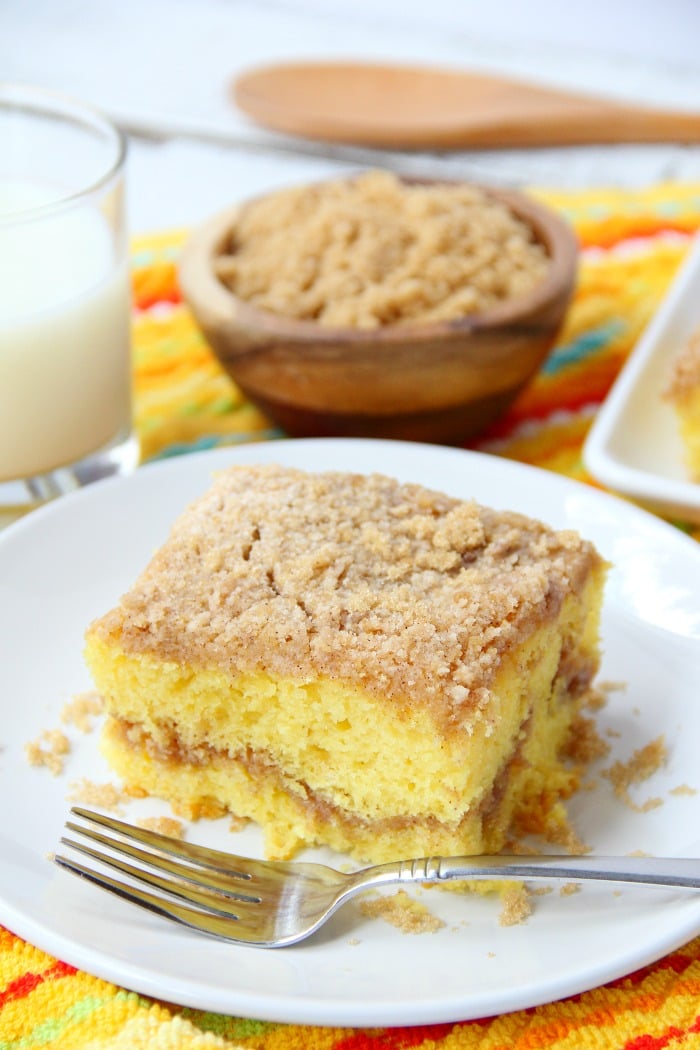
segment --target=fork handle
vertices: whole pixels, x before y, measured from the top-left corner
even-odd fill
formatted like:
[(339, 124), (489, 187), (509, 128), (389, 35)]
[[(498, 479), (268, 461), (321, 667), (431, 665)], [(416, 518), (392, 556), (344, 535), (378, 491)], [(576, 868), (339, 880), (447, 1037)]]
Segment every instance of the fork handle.
[(607, 857), (595, 856), (544, 855), (540, 856), (500, 855), (493, 856), (435, 857), (407, 860), (367, 868), (355, 873), (362, 888), (393, 883), (439, 882), (460, 879), (476, 880), (599, 881), (618, 883), (631, 883), (691, 889), (700, 889), (700, 859), (686, 858), (661, 858), (641, 856)]

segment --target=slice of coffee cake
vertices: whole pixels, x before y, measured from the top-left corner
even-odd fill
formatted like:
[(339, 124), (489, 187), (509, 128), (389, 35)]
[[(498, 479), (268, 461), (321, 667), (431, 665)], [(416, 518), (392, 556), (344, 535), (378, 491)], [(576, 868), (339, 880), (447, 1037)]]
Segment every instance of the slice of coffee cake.
[(493, 852), (501, 848), (514, 817), (523, 815), (531, 829), (546, 823), (558, 801), (576, 787), (576, 775), (558, 759), (599, 663), (598, 631), (605, 565), (590, 543), (520, 515), (497, 511), (378, 475), (320, 473), (270, 466), (229, 468), (175, 523), (171, 535), (118, 606), (88, 628), (86, 657), (109, 714), (103, 743), (108, 760), (128, 784), (194, 812), (226, 809), (262, 825), (269, 855), (289, 856), (302, 845), (324, 844), (370, 862), (411, 855)]

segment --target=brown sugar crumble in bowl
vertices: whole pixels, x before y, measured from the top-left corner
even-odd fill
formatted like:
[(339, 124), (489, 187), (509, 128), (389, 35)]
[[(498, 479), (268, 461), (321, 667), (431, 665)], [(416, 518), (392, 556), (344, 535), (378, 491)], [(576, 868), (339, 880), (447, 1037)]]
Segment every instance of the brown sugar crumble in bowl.
[(127, 785), (169, 800), (179, 814), (209, 807), (255, 820), (264, 828), (267, 855), (290, 856), (302, 845), (324, 844), (364, 862), (423, 855), (495, 852), (503, 846), (510, 827), (525, 818), (530, 830), (569, 835), (560, 801), (577, 789), (579, 773), (559, 758), (598, 666), (598, 622), (606, 566), (590, 543), (524, 516), (491, 509), (379, 475), (319, 473), (272, 466), (229, 468), (175, 524), (169, 538), (119, 604), (88, 629), (86, 656), (108, 714), (102, 749)]
[(500, 202), (473, 185), (408, 183), (387, 172), (373, 171), (352, 179), (285, 189), (245, 205), (215, 266), (219, 279), (238, 297), (272, 313), (334, 327), (368, 328), (413, 322), (447, 321), (488, 310), (504, 301), (527, 294), (545, 275), (549, 263), (546, 251), (527, 224)]

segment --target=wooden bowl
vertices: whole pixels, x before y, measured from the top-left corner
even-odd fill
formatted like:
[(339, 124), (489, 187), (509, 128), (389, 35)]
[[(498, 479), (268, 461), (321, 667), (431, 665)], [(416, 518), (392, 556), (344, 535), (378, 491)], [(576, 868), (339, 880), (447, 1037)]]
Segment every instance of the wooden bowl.
[(576, 276), (577, 242), (566, 222), (540, 203), (518, 192), (486, 188), (488, 195), (502, 202), (530, 226), (552, 260), (544, 279), (528, 295), (507, 301), (492, 310), (453, 321), (388, 325), (371, 330), (327, 327), (314, 322), (290, 319), (257, 309), (228, 290), (215, 275), (213, 262), (223, 251), (241, 206), (217, 215), (194, 234), (185, 248), (180, 273), (182, 292), (214, 353), (243, 393), (273, 421), (293, 436), (365, 436), (458, 444), (479, 433), (504, 411), (542, 363), (553, 345), (572, 294)]

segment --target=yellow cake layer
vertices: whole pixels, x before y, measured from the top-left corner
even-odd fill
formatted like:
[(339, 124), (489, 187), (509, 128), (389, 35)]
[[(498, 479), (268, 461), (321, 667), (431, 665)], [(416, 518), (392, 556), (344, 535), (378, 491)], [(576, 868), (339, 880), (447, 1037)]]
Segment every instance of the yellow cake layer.
[(695, 480), (700, 482), (700, 385), (693, 391), (688, 393), (676, 402), (676, 410), (678, 417), (680, 434), (683, 443), (686, 461), (690, 475)]
[(96, 683), (116, 719), (109, 723), (103, 742), (108, 761), (129, 785), (193, 810), (214, 800), (236, 815), (252, 818), (264, 828), (268, 854), (289, 857), (300, 845), (325, 844), (363, 860), (379, 861), (400, 855), (489, 852), (502, 848), (515, 808), (531, 809), (530, 824), (544, 824), (550, 806), (573, 789), (575, 778), (557, 759), (596, 661), (599, 585), (594, 577), (580, 599), (570, 595), (555, 620), (545, 623), (504, 658), (492, 684), (489, 705), (468, 728), (439, 725), (430, 709), (387, 704), (342, 682), (327, 680), (301, 681), (259, 673), (231, 677), (218, 668), (199, 669), (143, 654), (126, 654), (117, 646), (92, 636), (86, 654)]

